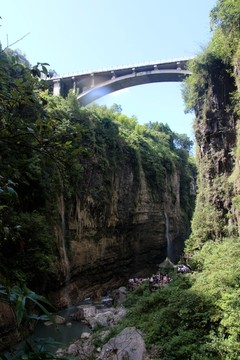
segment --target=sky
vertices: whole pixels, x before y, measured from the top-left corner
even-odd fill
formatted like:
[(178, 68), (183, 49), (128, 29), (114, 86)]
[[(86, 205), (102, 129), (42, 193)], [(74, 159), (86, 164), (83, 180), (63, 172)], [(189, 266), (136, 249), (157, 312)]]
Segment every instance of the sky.
[[(13, 49), (20, 49), (33, 66), (38, 62), (46, 62), (60, 75), (92, 70), (96, 70), (163, 60), (177, 59), (196, 56), (207, 45), (211, 37), (209, 13), (216, 4), (217, 0), (80, 0), (2, 0), (0, 8), (0, 39), (3, 48), (9, 45)], [(110, 94), (98, 100), (97, 104), (110, 106), (115, 103), (121, 105), (123, 113), (129, 116), (136, 116), (140, 124), (157, 121), (169, 125), (172, 131), (186, 134), (194, 140), (192, 128), (194, 114), (185, 114), (181, 91), (182, 83), (158, 83), (136, 86)]]

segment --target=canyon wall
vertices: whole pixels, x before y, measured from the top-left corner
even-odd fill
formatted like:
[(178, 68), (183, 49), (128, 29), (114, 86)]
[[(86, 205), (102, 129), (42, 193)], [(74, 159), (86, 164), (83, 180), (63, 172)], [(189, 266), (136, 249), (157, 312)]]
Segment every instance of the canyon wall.
[(196, 118), (194, 126), (196, 141), (198, 173), (198, 191), (195, 210), (192, 223), (192, 233), (188, 243), (190, 251), (201, 248), (202, 244), (207, 241), (211, 240), (215, 241), (227, 236), (237, 235), (239, 226), (239, 207), (238, 203), (239, 183), (239, 163), (238, 146), (239, 142), (238, 117), (238, 113), (239, 91), (237, 87), (239, 67), (235, 64), (235, 69), (230, 63), (226, 65), (218, 58), (206, 52), (205, 58), (205, 62), (202, 67), (202, 79), (205, 79), (201, 87), (198, 91), (199, 98), (195, 107)]
[[(145, 165), (140, 161), (136, 168), (129, 158), (121, 159), (121, 164), (109, 171), (108, 176), (111, 180), (108, 189), (107, 197), (104, 202), (99, 203), (93, 195), (101, 186), (104, 174), (97, 170), (98, 165), (89, 162), (84, 175), (85, 187), (84, 195), (75, 195), (67, 210), (59, 209), (60, 214), (65, 213), (67, 230), (66, 243), (61, 245), (67, 247), (68, 259), (67, 264), (62, 253), (62, 264), (65, 275), (69, 272), (70, 276), (68, 280), (64, 280), (60, 289), (55, 289), (51, 296), (51, 300), (61, 308), (69, 303), (75, 303), (87, 296), (97, 296), (126, 283), (130, 277), (138, 276), (147, 277), (157, 270), (157, 266), (167, 257), (167, 247), (171, 246), (171, 261), (177, 260), (183, 249), (184, 240), (189, 236), (190, 222), (181, 204), (181, 194), (180, 187), (182, 172), (176, 168), (171, 172), (164, 171), (162, 191), (154, 190), (147, 177), (144, 170)], [(193, 209), (195, 196), (194, 189), (194, 177), (188, 180), (188, 195), (192, 202)], [(90, 172), (89, 167), (94, 175), (90, 177), (85, 175)]]

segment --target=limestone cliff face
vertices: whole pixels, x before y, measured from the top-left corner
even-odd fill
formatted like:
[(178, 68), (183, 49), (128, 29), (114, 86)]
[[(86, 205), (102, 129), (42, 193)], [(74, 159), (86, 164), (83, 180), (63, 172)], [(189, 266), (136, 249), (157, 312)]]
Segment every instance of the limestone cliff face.
[(217, 64), (214, 73), (209, 74), (208, 94), (204, 103), (203, 107), (196, 112), (197, 119), (196, 120), (195, 134), (198, 146), (199, 146), (199, 158), (202, 163), (207, 162), (208, 170), (205, 174), (209, 180), (212, 178), (222, 174), (230, 174), (233, 168), (234, 159), (232, 152), (236, 143), (236, 117), (234, 114), (231, 98), (231, 94), (235, 90), (234, 81), (224, 67), (221, 68), (221, 64)]
[[(83, 196), (76, 195), (74, 201), (69, 208), (67, 225), (69, 242), (68, 256), (70, 267), (70, 281), (64, 284), (62, 288), (53, 295), (52, 301), (60, 307), (70, 302), (77, 302), (86, 296), (100, 294), (99, 289), (103, 291), (124, 284), (129, 277), (136, 276), (148, 276), (167, 255), (167, 242), (171, 242), (173, 261), (183, 248), (183, 242), (189, 234), (189, 223), (181, 207), (180, 184), (181, 173), (176, 170), (170, 174), (166, 173), (164, 179), (163, 192), (157, 193), (151, 188), (144, 171), (144, 166), (140, 163), (137, 173), (132, 163), (125, 158), (119, 168), (114, 168), (109, 175), (111, 182), (108, 187), (108, 198), (100, 204), (94, 198), (94, 193), (99, 189), (95, 187), (100, 184), (99, 178), (103, 175), (93, 169), (96, 175), (84, 180), (89, 184)], [(168, 220), (168, 229), (165, 227)], [(189, 185), (189, 195), (191, 190)]]
[(231, 71), (217, 59), (211, 66), (208, 75), (208, 81), (206, 95), (204, 100), (195, 111), (196, 112), (195, 129), (195, 133), (197, 145), (198, 170), (198, 193), (195, 212), (193, 219), (193, 230), (192, 237), (195, 237), (195, 243), (198, 243), (197, 237), (205, 239), (218, 239), (231, 233), (232, 221), (234, 221), (234, 208), (233, 199), (236, 194), (236, 190), (231, 179), (236, 163), (237, 127), (237, 116), (232, 99), (233, 92), (236, 91), (236, 79), (231, 75)]

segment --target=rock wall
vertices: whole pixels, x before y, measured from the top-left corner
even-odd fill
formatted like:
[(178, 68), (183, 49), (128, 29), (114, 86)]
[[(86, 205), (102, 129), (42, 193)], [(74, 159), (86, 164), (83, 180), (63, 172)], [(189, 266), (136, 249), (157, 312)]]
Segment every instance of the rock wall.
[(154, 192), (150, 187), (141, 164), (137, 174), (130, 162), (125, 161), (121, 167), (112, 171), (110, 189), (107, 202), (99, 206), (92, 194), (95, 186), (99, 183), (96, 177), (93, 177), (84, 196), (76, 195), (74, 201), (69, 208), (67, 225), (68, 229), (68, 255), (70, 267), (70, 279), (63, 284), (61, 288), (51, 294), (51, 301), (61, 308), (69, 303), (76, 303), (88, 296), (98, 296), (105, 293), (110, 289), (126, 284), (127, 279), (133, 276), (149, 276), (165, 258), (167, 254), (166, 215), (169, 223), (168, 234), (174, 250), (173, 256), (175, 261), (183, 247), (183, 243), (189, 233), (190, 225), (181, 209), (180, 188), (180, 172), (176, 170), (171, 173), (166, 173), (163, 187), (164, 191), (160, 193)]
[(233, 75), (233, 69), (220, 61), (217, 59), (208, 65), (207, 84), (205, 84), (206, 92), (204, 99), (196, 110), (195, 131), (198, 168), (198, 192), (195, 211), (193, 218), (192, 235), (191, 233), (192, 244), (190, 248), (199, 248), (201, 242), (220, 239), (225, 236), (232, 235), (237, 225), (233, 200), (237, 193), (232, 179), (232, 175), (236, 166), (236, 148), (238, 141), (237, 119), (238, 117), (233, 99), (233, 94), (237, 95), (236, 80)]
[(232, 171), (234, 162), (234, 156), (232, 152), (236, 144), (236, 115), (234, 115), (234, 111), (231, 96), (236, 89), (234, 80), (223, 64), (216, 63), (213, 71), (209, 75), (208, 92), (204, 104), (196, 113), (195, 134), (199, 152), (199, 159), (201, 164), (205, 163), (207, 166), (207, 170), (204, 175), (206, 175), (209, 181), (218, 175), (225, 174), (229, 175)]
[(0, 301), (0, 351), (8, 347), (13, 343), (15, 343), (20, 340), (20, 335), (16, 328), (16, 319), (15, 314), (12, 308), (8, 303)]

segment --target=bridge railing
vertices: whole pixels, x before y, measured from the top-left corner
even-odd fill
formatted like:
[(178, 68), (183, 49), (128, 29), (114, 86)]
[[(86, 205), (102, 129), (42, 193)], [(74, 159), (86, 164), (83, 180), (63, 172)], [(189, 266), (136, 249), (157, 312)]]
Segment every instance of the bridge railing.
[(186, 62), (194, 58), (194, 56), (187, 56), (189, 57), (174, 58), (168, 59), (164, 59), (152, 61), (139, 62), (139, 63), (124, 65), (113, 66), (105, 68), (92, 69), (88, 70), (84, 70), (77, 72), (66, 73), (64, 74), (55, 76), (50, 79), (53, 79), (64, 78), (68, 77), (86, 75), (94, 73), (94, 74), (98, 73), (107, 72), (124, 69), (141, 67), (142, 66), (148, 66), (160, 64), (165, 64), (179, 62)]

